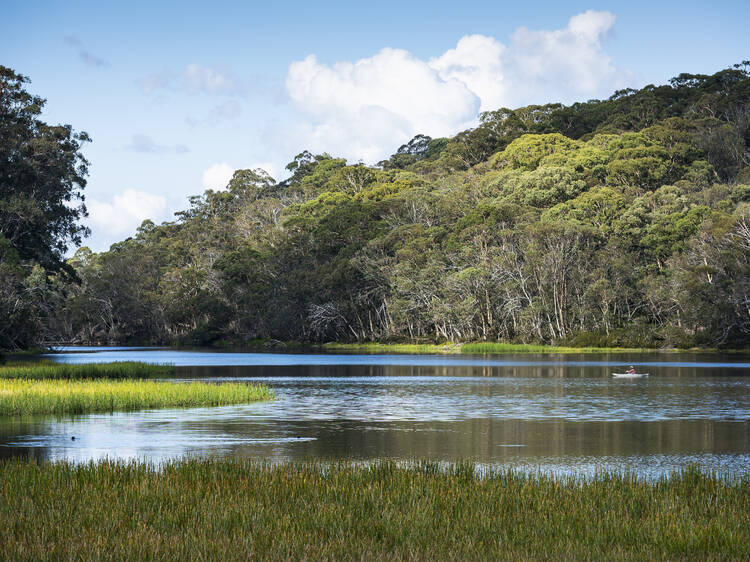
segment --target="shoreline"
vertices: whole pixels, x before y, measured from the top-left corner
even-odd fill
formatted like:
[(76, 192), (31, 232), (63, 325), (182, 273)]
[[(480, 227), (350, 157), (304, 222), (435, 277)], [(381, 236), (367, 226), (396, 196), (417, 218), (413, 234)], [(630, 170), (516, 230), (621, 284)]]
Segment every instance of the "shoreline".
[[(522, 344), (499, 342), (449, 342), (436, 344), (368, 342), (362, 343), (340, 342), (312, 343), (291, 342), (276, 340), (255, 340), (241, 345), (218, 345), (205, 347), (210, 349), (234, 352), (250, 352), (254, 351), (273, 352), (301, 352), (310, 351), (385, 354), (430, 354), (449, 355), (472, 354), (482, 355), (527, 354), (564, 355), (587, 354), (646, 354), (650, 353), (677, 354), (695, 353), (718, 354), (750, 354), (750, 349), (686, 348), (649, 348), (556, 346), (544, 344)], [(189, 349), (189, 346), (164, 346), (168, 347)]]
[(310, 343), (264, 339), (240, 343), (218, 342), (213, 345), (197, 346), (180, 343), (157, 345), (150, 343), (142, 344), (100, 344), (80, 343), (50, 344), (49, 348), (18, 352), (5, 352), (5, 360), (24, 359), (55, 352), (53, 347), (122, 347), (185, 350), (200, 349), (230, 352), (329, 352), (387, 354), (437, 354), (442, 355), (475, 354), (483, 355), (494, 354), (558, 354), (563, 355), (586, 354), (680, 354), (693, 353), (716, 354), (750, 354), (750, 349), (690, 348), (648, 348), (572, 346), (557, 346), (545, 344), (523, 344), (499, 342), (449, 342), (436, 344), (368, 342), (361, 343), (341, 342)]

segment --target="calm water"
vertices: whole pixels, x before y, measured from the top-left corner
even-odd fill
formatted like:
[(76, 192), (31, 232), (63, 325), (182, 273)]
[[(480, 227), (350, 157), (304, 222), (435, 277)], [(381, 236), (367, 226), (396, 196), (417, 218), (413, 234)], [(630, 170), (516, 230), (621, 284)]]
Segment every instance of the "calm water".
[[(174, 409), (78, 416), (0, 419), (0, 456), (25, 456), (81, 462), (103, 458), (143, 459), (158, 462), (185, 455), (236, 456), (277, 461), (308, 459), (430, 459), (444, 461), (468, 459), (484, 464), (512, 466), (526, 470), (568, 474), (588, 474), (603, 468), (634, 471), (645, 476), (660, 475), (692, 462), (730, 476), (750, 471), (750, 356), (649, 354), (636, 356), (596, 355), (409, 356), (405, 355), (258, 354), (126, 348), (79, 348), (52, 355), (53, 359), (65, 362), (135, 360), (178, 365), (178, 380), (244, 380), (267, 383), (278, 394), (275, 402), (216, 408)], [(622, 372), (630, 363), (651, 376), (643, 379), (613, 379), (611, 372)]]

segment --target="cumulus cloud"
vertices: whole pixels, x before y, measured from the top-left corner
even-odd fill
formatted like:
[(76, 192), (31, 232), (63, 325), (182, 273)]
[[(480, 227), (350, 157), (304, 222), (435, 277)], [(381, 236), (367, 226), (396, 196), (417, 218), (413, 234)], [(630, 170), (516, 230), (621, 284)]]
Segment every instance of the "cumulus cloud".
[(64, 40), (66, 44), (75, 49), (78, 55), (79, 59), (89, 66), (100, 67), (110, 66), (108, 62), (102, 58), (95, 55), (86, 49), (81, 39), (75, 36), (66, 36)]
[(149, 75), (139, 80), (141, 88), (147, 94), (162, 90), (186, 92), (190, 94), (233, 95), (242, 93), (244, 89), (243, 84), (227, 71), (194, 63), (188, 65), (185, 69), (179, 72), (164, 70), (158, 73)]
[(395, 147), (419, 133), (435, 136), (451, 135), (475, 123), (479, 111), (556, 101), (569, 102), (608, 95), (615, 89), (623, 87), (631, 77), (629, 73), (615, 67), (603, 49), (602, 41), (614, 26), (615, 16), (608, 12), (590, 10), (572, 17), (565, 28), (557, 30), (532, 30), (522, 27), (511, 36), (507, 45), (492, 37), (480, 35), (468, 35), (460, 38), (456, 46), (437, 57), (424, 61), (403, 50), (386, 48), (371, 57), (352, 62), (339, 62), (332, 65), (321, 64), (313, 54), (290, 65), (286, 80), (287, 94), (307, 118), (297, 133), (308, 149), (342, 154), (351, 159), (373, 162), (391, 153)]
[(126, 189), (120, 194), (114, 196), (111, 202), (101, 201), (94, 198), (88, 198), (86, 204), (89, 214), (88, 221), (95, 234), (105, 237), (131, 235), (144, 220), (150, 219), (157, 223), (165, 218), (166, 206), (166, 199), (161, 196), (131, 189)]
[(431, 131), (434, 136), (448, 134), (475, 117), (481, 100), (463, 83), (454, 79), (441, 77), (436, 69), (404, 50), (385, 48), (375, 55), (355, 62), (341, 62), (331, 66), (319, 63), (314, 54), (290, 65), (286, 83), (289, 97), (316, 121), (308, 133), (310, 140), (324, 150), (347, 149), (359, 158), (370, 160), (381, 155), (383, 144), (410, 135), (416, 130)]
[[(375, 118), (389, 117), (395, 120), (403, 120), (407, 115), (409, 121), (431, 129), (447, 131), (457, 123), (472, 117), (478, 106), (478, 98), (469, 91), (465, 84), (453, 79), (443, 79), (434, 68), (403, 50), (386, 48), (375, 56), (352, 63), (342, 62), (330, 67), (319, 64), (315, 56), (310, 54), (304, 61), (292, 63), (288, 72), (287, 87), (291, 98), (316, 116), (325, 117), (342, 112), (353, 114), (368, 112)], [(450, 113), (443, 110), (445, 104), (455, 108)]]
[(126, 148), (135, 152), (159, 154), (167, 154), (171, 153), (176, 154), (183, 154), (189, 152), (189, 148), (186, 146), (181, 144), (171, 145), (164, 145), (156, 143), (155, 141), (148, 136), (143, 134), (137, 134), (132, 136), (131, 142)]
[(571, 18), (566, 29), (551, 31), (535, 31), (522, 27), (513, 34), (506, 64), (509, 72), (509, 78), (514, 84), (514, 92), (508, 98), (511, 103), (538, 102), (556, 100), (571, 102), (582, 98), (607, 96), (615, 89), (622, 87), (632, 78), (630, 73), (614, 66), (610, 58), (602, 49), (601, 41), (611, 30), (615, 22), (615, 16), (611, 13), (590, 10)]
[(480, 35), (469, 35), (461, 38), (455, 48), (447, 51), (441, 56), (430, 60), (428, 65), (437, 70), (442, 78), (455, 80), (463, 84), (481, 100), (480, 110), (494, 109), (500, 106), (507, 97), (505, 79), (505, 70), (503, 66), (503, 56), (507, 49), (503, 44), (493, 38)]
[(215, 163), (205, 170), (202, 175), (202, 183), (204, 188), (207, 189), (220, 190), (225, 189), (234, 174), (235, 168), (226, 163)]

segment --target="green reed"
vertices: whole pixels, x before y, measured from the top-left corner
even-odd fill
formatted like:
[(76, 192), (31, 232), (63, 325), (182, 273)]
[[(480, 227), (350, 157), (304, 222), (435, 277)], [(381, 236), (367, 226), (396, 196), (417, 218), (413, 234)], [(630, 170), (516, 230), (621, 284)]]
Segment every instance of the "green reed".
[(461, 345), (460, 350), (463, 353), (560, 353), (564, 354), (587, 353), (638, 353), (653, 352), (658, 350), (643, 348), (589, 347), (577, 347), (557, 346), (534, 344), (520, 344), (496, 342), (479, 342), (475, 343), (469, 343)]
[(503, 471), (477, 478), (472, 465), (462, 464), (443, 469), (426, 462), (406, 469), (387, 462), (364, 466), (347, 463), (270, 465), (233, 459), (186, 459), (157, 467), (140, 463), (102, 462), (79, 466), (13, 460), (0, 462), (0, 559), (362, 559), (366, 560), (525, 559), (744, 560), (750, 543), (750, 477), (729, 481), (691, 469), (651, 483), (616, 474), (602, 474), (588, 481), (565, 480)]
[(425, 353), (458, 353), (460, 350), (460, 344), (401, 344), (398, 343), (390, 344), (374, 342), (356, 343), (337, 343), (333, 342), (320, 345), (322, 349), (334, 351), (353, 351), (369, 353), (412, 353), (416, 354)]
[(372, 342), (364, 343), (329, 343), (319, 346), (325, 350), (379, 353), (438, 353), (442, 354), (465, 353), (474, 353), (478, 354), (489, 353), (559, 353), (564, 354), (587, 353), (634, 353), (653, 352), (658, 350), (645, 348), (617, 348), (556, 346), (537, 344), (522, 344), (497, 342), (454, 343), (436, 344), (388, 344)]
[(32, 379), (37, 380), (60, 379), (123, 379), (156, 378), (170, 377), (175, 375), (176, 369), (173, 365), (165, 364), (150, 364), (139, 362), (123, 362), (105, 363), (71, 364), (57, 363), (47, 360), (36, 362), (17, 362), (0, 366), (0, 379)]
[(140, 380), (71, 380), (67, 379), (47, 380), (0, 379), (0, 416), (17, 416), (35, 414), (74, 414), (97, 412), (125, 411), (152, 408), (214, 406), (245, 403), (273, 399), (273, 394), (268, 387), (261, 385), (237, 383), (208, 384), (200, 382), (180, 383)]

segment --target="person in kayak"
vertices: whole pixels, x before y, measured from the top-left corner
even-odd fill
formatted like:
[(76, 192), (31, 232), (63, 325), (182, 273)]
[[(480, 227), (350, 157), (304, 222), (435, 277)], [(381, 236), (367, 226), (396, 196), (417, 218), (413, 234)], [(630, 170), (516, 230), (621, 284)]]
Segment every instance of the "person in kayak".
[(633, 366), (631, 365), (629, 369), (626, 372), (626, 374), (632, 375), (636, 373), (636, 372)]

